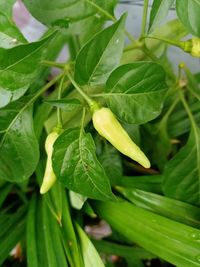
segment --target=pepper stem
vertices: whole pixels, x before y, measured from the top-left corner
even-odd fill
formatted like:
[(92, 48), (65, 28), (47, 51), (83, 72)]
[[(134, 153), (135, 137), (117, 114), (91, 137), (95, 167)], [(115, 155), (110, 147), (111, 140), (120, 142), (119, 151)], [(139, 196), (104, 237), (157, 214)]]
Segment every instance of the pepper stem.
[(91, 111), (93, 112), (98, 109), (99, 109), (99, 107), (98, 103), (89, 97), (79, 86), (75, 81), (69, 72), (67, 72), (67, 75), (69, 79), (75, 88), (86, 101), (87, 102), (89, 106)]

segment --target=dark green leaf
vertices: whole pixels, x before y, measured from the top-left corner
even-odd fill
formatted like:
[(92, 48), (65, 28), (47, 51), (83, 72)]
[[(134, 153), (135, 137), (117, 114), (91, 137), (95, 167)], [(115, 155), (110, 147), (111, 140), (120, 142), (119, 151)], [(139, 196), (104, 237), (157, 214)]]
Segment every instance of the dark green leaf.
[[(11, 215), (5, 214), (7, 215), (1, 214), (0, 215), (0, 224), (1, 228), (0, 239), (0, 263), (1, 265), (8, 256), (10, 252), (15, 246), (18, 242), (20, 242), (22, 237), (25, 230), (25, 207), (22, 207), (13, 214)], [(2, 224), (3, 220), (4, 222), (4, 227)], [(5, 221), (3, 217), (5, 217)]]
[(196, 127), (191, 129), (190, 135), (187, 144), (168, 162), (165, 168), (163, 176), (163, 188), (164, 192), (167, 196), (187, 202), (196, 205), (200, 205), (200, 189), (199, 191), (200, 183), (200, 131), (198, 127)]
[(14, 47), (23, 43), (26, 43), (26, 40), (21, 33), (18, 28), (14, 25), (12, 21), (8, 19), (8, 18), (4, 13), (0, 11), (0, 48), (4, 48), (8, 49)]
[(0, 130), (4, 132), (0, 136), (0, 175), (1, 179), (2, 179), (14, 182), (21, 182), (29, 178), (34, 171), (37, 165), (39, 158), (39, 151), (37, 139), (36, 139), (33, 127), (32, 111), (31, 107), (24, 108), (25, 102), (28, 98), (15, 102), (0, 110)]
[(200, 11), (200, 1), (198, 0), (176, 0), (176, 8), (177, 14), (180, 20), (187, 29), (190, 32), (197, 36), (200, 36), (200, 15), (199, 17)]
[(150, 252), (177, 266), (186, 267), (199, 267), (199, 256), (200, 246), (199, 242), (200, 230), (169, 219), (145, 210), (125, 201), (117, 202), (98, 202), (96, 201), (94, 205), (96, 211), (102, 219), (106, 220), (113, 228), (129, 240), (136, 243), (146, 249)]
[[(27, 251), (27, 266), (30, 267), (39, 267), (37, 251), (36, 231), (36, 215), (37, 201), (35, 195), (30, 201), (28, 212), (27, 220), (26, 235), (27, 247), (26, 245)], [(38, 214), (38, 209), (37, 212)]]
[(77, 82), (81, 85), (90, 84), (100, 84), (105, 82), (108, 76), (113, 69), (119, 64), (122, 54), (123, 47), (124, 43), (124, 33), (125, 15), (123, 15), (120, 20), (110, 26), (97, 34), (88, 42), (86, 44), (80, 51), (78, 55), (76, 60), (75, 71), (75, 78)]
[(158, 26), (163, 19), (167, 16), (168, 12), (174, 1), (175, 0), (154, 0), (151, 10), (150, 16), (149, 29), (149, 30), (153, 30), (156, 26)]
[(165, 74), (161, 66), (155, 63), (149, 62), (135, 62), (137, 63), (127, 64), (119, 67), (111, 73), (106, 85), (106, 94), (103, 94), (109, 106), (119, 119), (128, 123), (142, 124), (153, 119), (159, 115), (161, 111), (164, 97), (166, 89), (165, 78)]
[(12, 185), (10, 184), (5, 184), (5, 185), (0, 187), (0, 208), (1, 206), (9, 193), (11, 191), (12, 187)]
[(168, 198), (157, 194), (154, 194), (150, 192), (146, 192), (141, 190), (118, 187), (119, 192), (120, 192), (129, 200), (136, 205), (166, 217), (182, 223), (187, 224), (193, 227), (200, 228), (199, 213), (200, 215), (200, 208), (177, 200)]
[(104, 168), (107, 176), (109, 177), (111, 184), (116, 185), (114, 184), (118, 184), (122, 177), (122, 173), (123, 171), (122, 167), (122, 163), (120, 155), (118, 151), (111, 145), (107, 143), (105, 143), (102, 149), (102, 151), (98, 158), (100, 162)]
[(46, 103), (52, 105), (61, 109), (65, 111), (70, 112), (80, 107), (81, 106), (81, 102), (77, 99), (59, 99), (61, 100), (55, 99), (50, 100), (52, 99), (48, 100), (45, 100)]
[(95, 147), (94, 142), (91, 135), (85, 133), (81, 130), (77, 128), (73, 128), (65, 131), (59, 136), (54, 145), (53, 160), (53, 168), (58, 179), (62, 183), (69, 189), (81, 194), (92, 198), (104, 200), (113, 198), (109, 182), (104, 170), (100, 164), (96, 157), (95, 151)]
[(97, 249), (99, 251), (108, 255), (118, 255), (118, 256), (133, 260), (137, 259), (152, 259), (156, 257), (156, 256), (151, 253), (147, 251), (142, 248), (133, 246), (122, 245), (107, 241), (101, 240), (92, 240), (93, 243)]
[[(19, 98), (23, 94), (20, 92), (25, 92), (36, 77), (38, 73), (39, 64), (45, 47), (52, 37), (52, 33), (51, 35), (40, 41), (33, 43), (28, 44), (24, 44), (14, 47), (10, 49), (4, 49), (0, 48), (0, 98), (1, 99), (0, 103), (0, 107), (4, 106), (13, 100)], [(21, 90), (17, 93), (16, 90)], [(19, 96), (16, 98), (16, 94)]]

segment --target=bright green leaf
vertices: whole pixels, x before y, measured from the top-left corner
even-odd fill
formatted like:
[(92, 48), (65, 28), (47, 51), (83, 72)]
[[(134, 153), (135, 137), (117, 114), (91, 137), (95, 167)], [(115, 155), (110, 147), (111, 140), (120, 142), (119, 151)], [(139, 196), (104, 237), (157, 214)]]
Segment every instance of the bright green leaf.
[(45, 47), (53, 35), (51, 35), (40, 41), (34, 43), (24, 44), (14, 47), (10, 49), (4, 49), (0, 48), (0, 96), (6, 99), (0, 100), (0, 107), (4, 106), (9, 103), (12, 99), (14, 94), (16, 100), (16, 90), (20, 90), (19, 97), (21, 96), (21, 92), (26, 91), (32, 82), (33, 82), (37, 75), (39, 70), (39, 66), (43, 52), (44, 52)]
[(177, 14), (180, 20), (187, 29), (188, 31), (197, 36), (200, 36), (200, 15), (199, 17), (200, 11), (200, 1), (198, 0), (176, 0), (176, 8)]
[(96, 158), (94, 142), (91, 135), (85, 133), (81, 130), (77, 128), (73, 128), (65, 131), (59, 136), (54, 145), (53, 160), (53, 168), (56, 175), (59, 181), (63, 184), (69, 189), (76, 192), (89, 197), (92, 198), (104, 200), (113, 198), (108, 178), (105, 173), (104, 169)]
[(94, 246), (87, 235), (86, 234), (78, 224), (76, 224), (77, 231), (79, 235), (80, 243), (83, 256), (84, 262), (84, 266), (87, 267), (105, 267), (99, 255)]
[(0, 48), (4, 48), (8, 49), (24, 43), (26, 43), (26, 39), (23, 36), (19, 30), (14, 24), (11, 20), (9, 20), (7, 16), (2, 12), (0, 10)]
[(108, 76), (113, 69), (119, 64), (122, 54), (124, 43), (124, 33), (125, 15), (123, 15), (120, 20), (110, 26), (97, 34), (88, 42), (85, 45), (80, 51), (78, 55), (76, 60), (75, 71), (75, 78), (77, 82), (81, 85), (90, 84), (100, 84), (105, 82)]
[(94, 205), (95, 210), (100, 217), (108, 222), (114, 230), (115, 230), (132, 242), (135, 242), (150, 252), (175, 265), (175, 266), (188, 267), (199, 267), (199, 256), (200, 246), (199, 242), (200, 230), (180, 223), (161, 216), (141, 208), (137, 207), (134, 205), (125, 201), (117, 202), (104, 202), (96, 201)]
[(184, 201), (196, 205), (200, 205), (200, 131), (197, 126), (191, 129), (190, 135), (187, 144), (167, 163), (164, 170), (163, 179), (163, 188), (165, 195), (170, 197)]
[[(37, 19), (43, 23), (49, 25), (53, 25), (56, 21), (65, 19), (69, 20), (72, 24), (74, 21), (78, 21), (88, 17), (95, 14), (99, 12), (98, 6), (109, 13), (113, 14), (113, 8), (116, 4), (116, 0), (106, 1), (108, 0), (97, 0), (93, 1), (85, 0), (67, 0), (69, 1), (61, 0), (53, 1), (49, 2), (48, 0), (43, 0), (42, 2), (38, 0), (28, 1), (30, 0), (22, 0), (32, 15)], [(91, 1), (95, 6), (90, 3)]]
[(164, 196), (136, 189), (134, 189), (118, 187), (118, 191), (122, 193), (126, 198), (136, 205), (142, 208), (149, 210), (158, 214), (174, 220), (182, 223), (187, 224), (193, 227), (200, 228), (199, 213), (200, 215), (200, 208), (174, 199), (168, 198)]
[(161, 111), (163, 103), (165, 92), (167, 87), (165, 83), (165, 73), (160, 65), (152, 62), (138, 62), (130, 64), (122, 65), (112, 72), (107, 81), (106, 88), (106, 93), (102, 95), (104, 96), (109, 106), (119, 119), (128, 123), (142, 124), (153, 119), (159, 115)]
[(150, 30), (152, 31), (155, 27), (159, 25), (162, 20), (167, 16), (168, 12), (174, 1), (175, 0), (154, 0), (151, 10), (150, 16), (149, 29)]
[(21, 182), (27, 179), (31, 176), (35, 169), (37, 165), (39, 158), (39, 152), (38, 143), (33, 129), (32, 108), (30, 107), (24, 109), (24, 102), (27, 98), (22, 101), (14, 102), (9, 105), (1, 110), (0, 115), (0, 129), (3, 133), (0, 134), (0, 175), (1, 179), (2, 179), (14, 182)]

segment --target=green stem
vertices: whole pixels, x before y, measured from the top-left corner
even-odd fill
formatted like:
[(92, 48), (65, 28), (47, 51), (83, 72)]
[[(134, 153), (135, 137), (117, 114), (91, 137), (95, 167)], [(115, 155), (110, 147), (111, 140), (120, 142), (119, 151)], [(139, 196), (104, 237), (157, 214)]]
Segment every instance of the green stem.
[[(63, 127), (62, 115), (62, 111), (58, 106), (57, 111), (57, 128), (62, 129)], [(58, 89), (58, 95), (57, 99), (60, 100), (62, 96), (62, 90), (65, 78), (65, 73), (64, 73), (60, 81)]]
[(86, 2), (94, 7), (98, 10), (108, 18), (115, 22), (116, 20), (117, 19), (108, 12), (95, 3), (89, 0), (85, 0), (85, 2)]
[(144, 6), (143, 11), (142, 24), (141, 35), (139, 36), (143, 37), (145, 35), (146, 29), (147, 16), (148, 10), (148, 6), (149, 0), (144, 0)]
[(153, 39), (164, 42), (168, 44), (176, 46), (180, 48), (183, 48), (182, 42), (170, 40), (162, 37), (152, 36), (144, 36), (140, 38), (144, 39), (148, 39), (146, 38), (151, 39)]
[(69, 72), (67, 72), (67, 75), (69, 79), (75, 88), (86, 101), (91, 109), (92, 111), (93, 109), (93, 108), (98, 106), (98, 104), (87, 95), (79, 86), (75, 81)]
[[(85, 0), (86, 2), (94, 7), (101, 13), (114, 22), (115, 22), (118, 20), (108, 12), (95, 3), (89, 0)], [(127, 37), (128, 37), (131, 42), (135, 42), (135, 40), (133, 36), (126, 30), (125, 29), (125, 33)]]
[(182, 91), (182, 88), (179, 88), (179, 92), (180, 98), (185, 109), (187, 113), (190, 120), (192, 126), (195, 131), (196, 128), (196, 124), (191, 111), (187, 102)]
[(59, 68), (62, 69), (66, 67), (66, 64), (62, 63), (60, 63), (52, 61), (47, 60), (43, 60), (42, 62), (41, 60), (41, 64), (46, 66)]

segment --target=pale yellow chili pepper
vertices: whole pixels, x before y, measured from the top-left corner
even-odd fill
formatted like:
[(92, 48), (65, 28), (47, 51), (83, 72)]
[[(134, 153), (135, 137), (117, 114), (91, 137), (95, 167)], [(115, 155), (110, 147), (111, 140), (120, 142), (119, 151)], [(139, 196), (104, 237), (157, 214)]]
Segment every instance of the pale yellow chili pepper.
[(131, 139), (127, 133), (123, 128), (115, 116), (109, 108), (101, 107), (103, 108), (98, 109), (93, 112), (93, 116), (92, 118), (94, 127), (100, 135), (106, 139), (118, 150), (123, 154), (127, 156), (142, 165), (143, 167), (148, 168), (150, 167), (150, 162), (143, 152), (141, 150)]
[(56, 177), (53, 170), (52, 165), (52, 161), (53, 145), (57, 138), (58, 138), (59, 134), (56, 132), (52, 132), (47, 136), (45, 144), (45, 148), (47, 155), (47, 160), (44, 177), (43, 180), (40, 190), (40, 193), (43, 194), (45, 193), (52, 187), (56, 180)]

